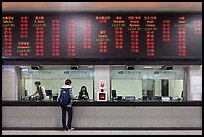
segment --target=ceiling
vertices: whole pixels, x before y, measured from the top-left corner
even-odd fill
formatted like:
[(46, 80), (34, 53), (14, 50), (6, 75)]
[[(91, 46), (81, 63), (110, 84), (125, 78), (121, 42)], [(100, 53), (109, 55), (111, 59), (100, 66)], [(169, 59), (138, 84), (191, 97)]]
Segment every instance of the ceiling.
[(3, 12), (8, 11), (167, 11), (171, 12), (171, 11), (192, 12), (202, 12), (202, 2), (2, 2), (2, 10)]

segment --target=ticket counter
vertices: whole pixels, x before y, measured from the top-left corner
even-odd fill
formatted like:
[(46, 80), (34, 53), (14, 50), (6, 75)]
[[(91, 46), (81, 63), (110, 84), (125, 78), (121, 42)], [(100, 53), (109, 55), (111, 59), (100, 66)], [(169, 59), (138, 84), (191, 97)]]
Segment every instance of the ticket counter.
[[(75, 101), (73, 104), (73, 127), (76, 129), (202, 129), (202, 101), (177, 102), (112, 102), (111, 101), (105, 102), (100, 102), (94, 101), (88, 100), (90, 101)], [(3, 129), (61, 129), (61, 110), (57, 102), (26, 102), (8, 101), (4, 101), (2, 105), (2, 125)]]

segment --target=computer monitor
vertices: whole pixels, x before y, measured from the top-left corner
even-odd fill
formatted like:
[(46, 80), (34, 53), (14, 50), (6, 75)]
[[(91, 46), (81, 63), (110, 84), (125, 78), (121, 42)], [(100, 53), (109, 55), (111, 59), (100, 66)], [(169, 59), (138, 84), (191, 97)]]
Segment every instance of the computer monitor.
[(154, 96), (153, 94), (153, 90), (147, 90), (147, 94), (148, 100), (153, 100)]
[(53, 100), (57, 100), (58, 96), (59, 95), (55, 93), (52, 95), (53, 99)]
[(122, 96), (117, 96), (117, 100), (122, 100)]
[(147, 100), (148, 96), (142, 96), (142, 100)]
[(116, 90), (113, 90), (111, 91), (112, 95), (112, 99), (117, 97), (116, 92)]
[(52, 96), (52, 90), (45, 90), (47, 96)]
[(182, 90), (181, 94), (181, 98), (185, 97), (184, 96), (184, 91)]

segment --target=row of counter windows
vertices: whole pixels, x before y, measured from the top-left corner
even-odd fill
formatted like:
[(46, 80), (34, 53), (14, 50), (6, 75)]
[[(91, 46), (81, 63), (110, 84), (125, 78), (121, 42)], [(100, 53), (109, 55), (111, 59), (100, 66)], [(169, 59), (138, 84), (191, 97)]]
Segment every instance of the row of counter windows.
[[(158, 68), (154, 68), (148, 69), (135, 67), (133, 70), (128, 70), (126, 66), (110, 66), (109, 76), (110, 76), (109, 81), (104, 80), (98, 81), (98, 84), (103, 83), (107, 86), (104, 90), (109, 93), (108, 95), (110, 100), (146, 101), (149, 100), (158, 101), (164, 98), (176, 101), (182, 100), (184, 96), (184, 84), (185, 86), (184, 77), (184, 68), (177, 68), (169, 70)], [(63, 86), (66, 79), (71, 79), (72, 83), (74, 99), (79, 99), (79, 93), (82, 86), (86, 86), (89, 97), (89, 100), (97, 100), (96, 94), (101, 91), (94, 91), (101, 88), (96, 88), (97, 83), (94, 79), (101, 76), (95, 75), (95, 71), (94, 66), (78, 66), (73, 69), (66, 66), (61, 66), (45, 65), (35, 68), (31, 66), (19, 66), (19, 70), (20, 74), (18, 79), (21, 80), (18, 93), (19, 97), (19, 100), (29, 100), (31, 95), (36, 91), (35, 81), (40, 81), (42, 86), (44, 86), (46, 93), (48, 97), (47, 100), (51, 101), (56, 100), (60, 89)]]

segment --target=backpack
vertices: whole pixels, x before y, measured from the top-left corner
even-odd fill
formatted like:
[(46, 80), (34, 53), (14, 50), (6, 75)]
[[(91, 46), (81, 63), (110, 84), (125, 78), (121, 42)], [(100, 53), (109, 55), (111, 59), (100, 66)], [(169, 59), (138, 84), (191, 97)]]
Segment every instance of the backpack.
[(67, 105), (71, 103), (70, 91), (73, 89), (70, 88), (61, 88), (61, 90), (59, 100), (60, 105)]

